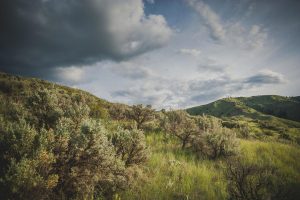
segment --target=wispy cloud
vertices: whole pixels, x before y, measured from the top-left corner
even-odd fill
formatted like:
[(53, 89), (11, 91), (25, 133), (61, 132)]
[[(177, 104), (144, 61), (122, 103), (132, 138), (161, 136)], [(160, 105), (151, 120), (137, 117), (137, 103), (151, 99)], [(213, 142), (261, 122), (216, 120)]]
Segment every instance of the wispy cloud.
[(219, 16), (209, 5), (205, 3), (201, 0), (186, 0), (189, 6), (196, 11), (202, 18), (209, 31), (209, 33), (212, 39), (221, 44), (232, 44), (236, 45), (240, 48), (244, 49), (249, 50), (257, 49), (263, 47), (266, 40), (267, 40), (268, 36), (266, 29), (259, 25), (255, 24), (249, 27), (244, 25), (239, 22), (239, 20), (235, 21), (226, 21), (222, 20)]
[(199, 60), (199, 64), (198, 64), (197, 68), (200, 73), (203, 72), (207, 72), (207, 71), (215, 73), (217, 72), (222, 73), (224, 73), (227, 67), (228, 66), (226, 66), (222, 64), (216, 63), (218, 62), (213, 59), (209, 58), (204, 58), (206, 59)]
[(204, 19), (207, 26), (211, 34), (212, 38), (219, 41), (223, 41), (225, 39), (226, 35), (226, 31), (223, 26), (219, 17), (210, 7), (210, 6), (201, 1), (193, 0), (187, 0), (188, 4)]
[(181, 108), (193, 105), (197, 105), (218, 99), (222, 97), (234, 94), (243, 90), (260, 87), (271, 84), (281, 84), (285, 82), (283, 75), (269, 70), (267, 71), (260, 72), (251, 76), (239, 79), (236, 79), (225, 73), (221, 74), (216, 78), (212, 79), (193, 79), (189, 80), (169, 79), (161, 77), (153, 77), (143, 81), (144, 84), (135, 86), (127, 89), (115, 91), (111, 94), (113, 98), (117, 98), (132, 104), (140, 102), (154, 105), (156, 108), (169, 107)]
[(132, 62), (123, 62), (119, 63), (115, 63), (108, 68), (113, 72), (123, 77), (131, 79), (144, 79), (149, 77), (153, 75), (153, 73), (150, 69)]
[(198, 57), (201, 53), (202, 52), (198, 49), (193, 49), (185, 48), (181, 48), (183, 49), (179, 49), (177, 52), (184, 55), (189, 55), (194, 57)]

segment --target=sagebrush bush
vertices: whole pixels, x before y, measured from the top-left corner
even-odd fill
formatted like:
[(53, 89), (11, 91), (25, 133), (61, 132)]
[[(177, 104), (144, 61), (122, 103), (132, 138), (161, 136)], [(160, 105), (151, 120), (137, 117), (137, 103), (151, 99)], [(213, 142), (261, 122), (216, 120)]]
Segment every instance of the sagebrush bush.
[(227, 165), (226, 174), (228, 181), (228, 191), (231, 199), (238, 200), (270, 199), (274, 200), (291, 199), (296, 199), (298, 195), (293, 194), (294, 191), (290, 190), (287, 180), (286, 176), (275, 166), (270, 163), (250, 163), (244, 160), (240, 157), (235, 157), (227, 161)]
[(109, 135), (109, 137), (116, 151), (117, 156), (122, 160), (124, 161), (126, 166), (137, 165), (138, 165), (145, 162), (147, 158), (149, 153), (147, 150), (145, 139), (143, 132), (137, 129), (129, 130), (119, 129), (113, 133)]
[(85, 94), (66, 95), (57, 90), (38, 89), (23, 102), (11, 102), (11, 98), (1, 98), (0, 107), (0, 163), (0, 199), (84, 199), (103, 198), (111, 199), (115, 192), (127, 187), (129, 179), (127, 167), (142, 164), (147, 158), (146, 146), (143, 133), (138, 130), (107, 130), (102, 121), (91, 118), (90, 109)]
[(198, 134), (195, 135), (192, 142), (192, 146), (194, 150), (197, 153), (208, 157), (214, 159), (221, 156), (226, 156), (234, 154), (236, 152), (237, 144), (236, 135), (234, 131), (225, 127), (223, 127), (220, 120), (213, 118), (209, 120), (206, 119), (208, 118), (204, 118), (204, 122), (202, 124), (208, 123), (204, 126), (201, 126), (205, 129), (203, 130), (199, 130)]
[(188, 116), (188, 114), (184, 111), (171, 111), (166, 113), (166, 117), (165, 121), (163, 121), (162, 125), (164, 129), (166, 129), (169, 133), (178, 138), (181, 142), (181, 148), (183, 149), (190, 143), (193, 136), (197, 133), (198, 129), (194, 119)]
[(137, 105), (133, 105), (130, 109), (127, 110), (126, 114), (128, 119), (132, 120), (136, 122), (137, 129), (142, 129), (144, 124), (148, 122), (153, 120), (155, 117), (155, 111), (156, 110), (152, 109), (151, 105), (144, 106), (141, 104)]

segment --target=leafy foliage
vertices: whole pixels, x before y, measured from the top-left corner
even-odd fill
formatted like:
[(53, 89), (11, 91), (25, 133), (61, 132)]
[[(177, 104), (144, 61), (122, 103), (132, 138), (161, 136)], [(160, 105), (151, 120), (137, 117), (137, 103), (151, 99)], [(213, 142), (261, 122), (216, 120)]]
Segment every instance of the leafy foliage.
[(112, 143), (116, 150), (116, 154), (124, 161), (126, 166), (129, 166), (135, 164), (139, 164), (144, 163), (147, 159), (148, 153), (146, 149), (147, 149), (145, 141), (145, 137), (141, 130), (133, 130), (131, 131), (122, 129), (118, 129), (117, 131), (110, 135), (110, 139)]
[(221, 121), (215, 118), (209, 118), (205, 116), (204, 116), (199, 120), (203, 122), (199, 124), (202, 126), (202, 131), (194, 137), (193, 142), (193, 148), (197, 153), (201, 155), (201, 154), (213, 159), (223, 156), (228, 156), (233, 154), (236, 152), (237, 144), (235, 132), (227, 128), (222, 126)]
[[(1, 163), (0, 170), (0, 199), (82, 199), (105, 198), (111, 199), (116, 192), (126, 188), (129, 181), (128, 166), (139, 165), (145, 162), (147, 158), (146, 147), (143, 132), (136, 130), (125, 130), (119, 129), (114, 131), (115, 135), (114, 140), (109, 139), (111, 133), (107, 129), (105, 123), (92, 117), (89, 105), (90, 101), (89, 97), (83, 94), (64, 95), (59, 90), (40, 88), (30, 95), (22, 96), (23, 101), (17, 101), (10, 96), (1, 95), (0, 108), (1, 112), (0, 119), (0, 159)], [(120, 149), (127, 155), (120, 157)]]
[(182, 111), (171, 111), (166, 113), (167, 121), (163, 125), (167, 131), (181, 140), (182, 144), (181, 148), (184, 149), (189, 142), (191, 142), (192, 137), (197, 133), (198, 129), (194, 120), (188, 116), (186, 112)]
[(144, 107), (142, 104), (138, 104), (140, 105), (133, 105), (131, 109), (127, 111), (128, 120), (129, 119), (133, 120), (135, 121), (137, 125), (137, 129), (141, 129), (142, 127), (145, 123), (150, 121), (154, 119), (155, 116), (154, 109), (152, 109), (151, 105), (148, 105)]

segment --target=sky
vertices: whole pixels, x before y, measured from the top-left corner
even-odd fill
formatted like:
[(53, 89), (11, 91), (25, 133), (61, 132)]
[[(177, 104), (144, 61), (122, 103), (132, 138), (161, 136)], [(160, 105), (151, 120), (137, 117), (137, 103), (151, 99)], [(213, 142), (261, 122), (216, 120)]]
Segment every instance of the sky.
[(2, 0), (0, 4), (0, 71), (18, 75), (41, 78), (68, 86), (85, 90), (108, 101), (130, 104), (150, 104), (157, 108), (184, 108), (205, 104), (224, 97), (263, 95), (272, 94), (288, 96), (300, 96), (300, 1), (293, 0), (101, 0)]

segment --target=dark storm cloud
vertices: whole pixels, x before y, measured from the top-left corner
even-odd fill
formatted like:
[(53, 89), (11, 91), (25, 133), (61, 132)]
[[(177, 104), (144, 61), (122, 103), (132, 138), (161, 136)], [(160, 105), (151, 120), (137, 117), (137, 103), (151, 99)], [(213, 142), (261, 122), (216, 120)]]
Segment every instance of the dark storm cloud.
[(153, 49), (163, 46), (168, 40), (171, 34), (171, 30), (166, 23), (164, 18), (159, 15), (144, 16), (143, 4), (141, 0), (130, 0), (127, 2), (119, 0), (115, 1), (103, 0), (32, 0), (28, 1), (20, 0), (3, 0), (0, 4), (0, 70), (13, 73), (24, 74), (32, 74), (40, 76), (47, 72), (54, 67), (77, 66), (91, 64), (105, 59), (118, 60), (124, 60)]

